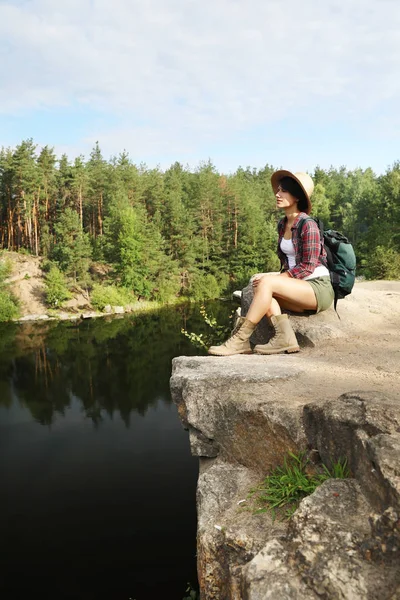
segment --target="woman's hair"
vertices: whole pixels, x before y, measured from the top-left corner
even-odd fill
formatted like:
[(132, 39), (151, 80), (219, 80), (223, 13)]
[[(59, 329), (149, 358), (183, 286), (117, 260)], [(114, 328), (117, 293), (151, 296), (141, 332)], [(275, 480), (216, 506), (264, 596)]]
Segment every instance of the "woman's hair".
[(298, 204), (298, 209), (302, 212), (306, 212), (308, 207), (308, 202), (304, 192), (296, 180), (288, 176), (285, 176), (279, 180), (279, 184), (282, 190), (286, 191), (293, 195), (298, 201), (297, 206)]

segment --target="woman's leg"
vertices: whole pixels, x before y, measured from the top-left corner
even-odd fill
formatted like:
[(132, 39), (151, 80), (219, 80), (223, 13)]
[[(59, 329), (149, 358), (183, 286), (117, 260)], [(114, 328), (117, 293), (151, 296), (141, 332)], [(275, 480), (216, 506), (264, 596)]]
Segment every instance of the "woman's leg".
[(255, 288), (255, 294), (246, 317), (242, 317), (238, 327), (226, 342), (218, 346), (211, 346), (208, 350), (209, 354), (220, 356), (226, 356), (252, 352), (249, 340), (256, 326), (265, 314), (271, 318), (277, 334), (266, 346), (256, 346), (258, 352), (265, 354), (273, 354), (283, 352), (297, 352), (299, 348), (295, 335), (287, 319), (287, 315), (282, 315), (279, 304), (280, 300), (290, 303), (299, 311), (316, 309), (317, 303), (313, 289), (306, 281), (280, 276), (266, 276), (261, 278)]
[(269, 317), (281, 314), (279, 300), (286, 302), (298, 312), (305, 310), (315, 310), (317, 307), (317, 302), (314, 291), (308, 282), (303, 280), (280, 276), (266, 276), (261, 278), (255, 289), (254, 297), (246, 316), (251, 322), (257, 324), (265, 314)]
[(271, 301), (271, 304), (269, 309), (267, 310), (266, 315), (269, 319), (272, 316), (276, 316), (281, 314), (281, 307), (286, 308), (285, 306), (281, 306), (281, 304), (273, 297)]

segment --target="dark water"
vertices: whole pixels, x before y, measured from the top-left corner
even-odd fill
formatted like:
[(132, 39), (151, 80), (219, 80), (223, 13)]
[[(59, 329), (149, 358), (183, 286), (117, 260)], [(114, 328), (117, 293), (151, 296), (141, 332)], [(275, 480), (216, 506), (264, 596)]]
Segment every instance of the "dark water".
[[(149, 315), (77, 323), (8, 325), (0, 327), (0, 599), (5, 600), (36, 597), (43, 599), (118, 600), (183, 599), (188, 582), (196, 586), (195, 538), (196, 534), (195, 490), (198, 462), (190, 453), (187, 433), (183, 430), (170, 398), (168, 386), (173, 356), (199, 354), (180, 332), (182, 326), (200, 332), (202, 325), (197, 308), (178, 307)], [(220, 306), (213, 310), (218, 318), (226, 318), (227, 309)]]

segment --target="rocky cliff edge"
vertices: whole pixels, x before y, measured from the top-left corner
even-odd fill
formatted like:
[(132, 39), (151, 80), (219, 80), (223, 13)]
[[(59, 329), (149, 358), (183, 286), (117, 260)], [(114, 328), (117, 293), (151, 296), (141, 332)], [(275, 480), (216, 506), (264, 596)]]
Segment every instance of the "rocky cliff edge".
[[(334, 313), (307, 318), (296, 317), (293, 324), (302, 337), (303, 350), (297, 355), (213, 357), (179, 357), (173, 360), (171, 391), (184, 427), (188, 430), (192, 453), (200, 458), (200, 471), (197, 490), (198, 529), (198, 571), (202, 600), (274, 600), (341, 599), (400, 600), (400, 343), (400, 284), (395, 282), (358, 283), (351, 297), (339, 303), (340, 321)], [(304, 452), (328, 465), (339, 459), (347, 459), (351, 472), (351, 479), (329, 480), (301, 502), (290, 522), (273, 520), (269, 513), (255, 514), (249, 507), (248, 493), (271, 469), (281, 464), (289, 451)]]

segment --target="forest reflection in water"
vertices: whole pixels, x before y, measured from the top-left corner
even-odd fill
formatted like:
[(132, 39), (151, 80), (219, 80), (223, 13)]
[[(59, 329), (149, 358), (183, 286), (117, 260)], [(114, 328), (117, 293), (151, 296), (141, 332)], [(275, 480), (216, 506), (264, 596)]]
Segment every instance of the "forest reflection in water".
[[(168, 386), (173, 356), (198, 354), (180, 331), (186, 326), (199, 332), (204, 325), (196, 307), (181, 306), (139, 316), (64, 323), (41, 323), (2, 326), (0, 332), (0, 455), (2, 563), (1, 596), (10, 599), (34, 594), (46, 598), (146, 600), (157, 596), (180, 600), (184, 595), (187, 580), (195, 583), (195, 487), (197, 476), (197, 459), (191, 457), (187, 436), (183, 430), (171, 401)], [(227, 318), (228, 307), (220, 303), (212, 307), (219, 321)]]

